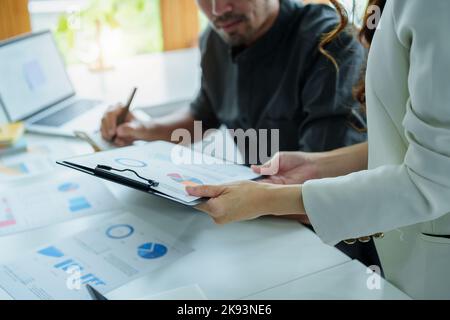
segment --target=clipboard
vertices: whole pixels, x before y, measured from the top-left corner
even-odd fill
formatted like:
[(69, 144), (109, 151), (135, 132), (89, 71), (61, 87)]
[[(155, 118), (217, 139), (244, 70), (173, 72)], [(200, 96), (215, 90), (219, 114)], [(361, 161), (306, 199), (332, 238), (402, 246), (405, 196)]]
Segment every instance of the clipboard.
[(100, 165), (95, 168), (91, 168), (76, 164), (66, 161), (58, 161), (55, 163), (99, 178), (112, 182), (117, 183), (124, 186), (153, 195), (168, 199), (188, 206), (195, 206), (207, 200), (204, 198), (200, 200), (193, 201), (188, 203), (176, 198), (170, 196), (154, 189), (153, 185), (143, 182), (125, 177), (112, 173), (111, 170), (108, 170), (110, 167)]
[[(178, 178), (175, 174), (162, 174), (162, 169), (167, 164), (167, 171), (170, 172), (179, 167), (170, 161), (170, 150), (175, 147), (182, 148), (186, 148), (171, 143), (160, 141), (155, 141), (144, 145), (127, 147), (58, 161), (56, 163), (65, 167), (134, 189), (149, 194), (167, 199), (191, 207), (195, 206), (207, 200), (207, 198), (201, 198), (189, 199), (194, 197), (183, 195), (186, 181), (176, 183), (172, 181)], [(240, 165), (227, 162), (226, 165), (233, 170), (237, 170), (236, 177), (213, 183), (207, 180), (205, 184), (219, 184), (236, 181), (245, 180), (258, 180), (260, 176), (252, 172), (250, 168)], [(154, 176), (144, 169), (151, 169), (143, 166), (150, 162), (160, 164), (152, 173), (159, 173), (159, 178)], [(136, 160), (125, 158), (140, 154), (145, 155)], [(194, 167), (196, 171), (205, 170), (204, 166), (198, 166)], [(178, 185), (178, 190), (173, 189), (173, 185)], [(215, 169), (220, 171), (221, 167), (216, 166)], [(215, 174), (210, 170), (209, 175)], [(209, 158), (213, 157), (205, 156)]]

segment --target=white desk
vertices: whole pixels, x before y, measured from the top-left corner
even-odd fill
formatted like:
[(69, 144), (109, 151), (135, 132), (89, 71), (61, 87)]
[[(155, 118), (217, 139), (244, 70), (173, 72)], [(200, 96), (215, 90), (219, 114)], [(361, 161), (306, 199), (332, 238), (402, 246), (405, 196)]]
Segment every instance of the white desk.
[(134, 101), (134, 105), (139, 107), (146, 106), (152, 106), (176, 102), (188, 102), (194, 98), (200, 86), (200, 54), (198, 49), (190, 49), (163, 53), (142, 55), (115, 62), (113, 70), (99, 73), (93, 73), (83, 65), (70, 66), (68, 71), (77, 92), (80, 96), (92, 97), (113, 102), (125, 102), (133, 86), (137, 86), (139, 88)]
[(367, 282), (372, 275), (367, 273), (367, 268), (357, 261), (354, 260), (324, 271), (309, 275), (283, 285), (278, 286), (247, 297), (247, 299), (264, 300), (284, 299), (289, 300), (297, 300), (301, 299), (312, 300), (318, 299), (323, 300), (408, 300), (412, 299), (389, 283), (381, 279), (379, 288), (370, 289), (367, 285)]
[(199, 285), (208, 299), (239, 299), (264, 289), (341, 263), (350, 260), (334, 248), (325, 245), (307, 229), (298, 225), (297, 223), (272, 219), (262, 219), (257, 221), (238, 223), (225, 226), (217, 226), (205, 215), (175, 204), (170, 204), (165, 201), (130, 192), (121, 192), (121, 200), (139, 205), (131, 211), (151, 223), (160, 227), (163, 215), (169, 222), (162, 227), (170, 233), (176, 226), (177, 220), (189, 216), (192, 220), (182, 236), (182, 242), (195, 249), (195, 251), (169, 267), (151, 274), (110, 294), (110, 298), (132, 297), (138, 298), (144, 294), (154, 294), (176, 288), (195, 284)]

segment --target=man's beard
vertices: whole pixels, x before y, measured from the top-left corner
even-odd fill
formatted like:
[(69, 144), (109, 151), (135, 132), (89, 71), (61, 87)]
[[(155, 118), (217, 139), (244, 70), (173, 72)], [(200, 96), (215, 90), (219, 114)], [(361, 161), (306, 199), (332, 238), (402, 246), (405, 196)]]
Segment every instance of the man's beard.
[[(248, 19), (245, 15), (237, 15), (230, 13), (215, 19), (212, 23), (216, 31), (226, 43), (233, 47), (237, 46), (241, 46), (247, 43), (251, 37), (252, 32), (250, 26), (247, 25)], [(238, 20), (247, 26), (243, 33), (227, 33), (219, 26), (231, 21), (236, 21)]]
[(224, 30), (219, 30), (218, 33), (225, 42), (232, 47), (237, 47), (245, 45), (247, 43), (249, 38), (241, 34), (236, 33), (234, 34), (229, 34), (223, 31)]

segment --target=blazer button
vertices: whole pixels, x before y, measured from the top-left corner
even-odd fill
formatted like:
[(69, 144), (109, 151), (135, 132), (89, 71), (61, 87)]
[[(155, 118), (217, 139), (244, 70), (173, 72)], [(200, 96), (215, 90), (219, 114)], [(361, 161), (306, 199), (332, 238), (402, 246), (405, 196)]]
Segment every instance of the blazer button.
[(366, 237), (362, 237), (357, 240), (362, 243), (366, 243), (370, 242), (371, 238), (372, 237), (368, 236)]
[(344, 240), (343, 242), (348, 245), (353, 245), (358, 241), (355, 239), (347, 239), (349, 240)]

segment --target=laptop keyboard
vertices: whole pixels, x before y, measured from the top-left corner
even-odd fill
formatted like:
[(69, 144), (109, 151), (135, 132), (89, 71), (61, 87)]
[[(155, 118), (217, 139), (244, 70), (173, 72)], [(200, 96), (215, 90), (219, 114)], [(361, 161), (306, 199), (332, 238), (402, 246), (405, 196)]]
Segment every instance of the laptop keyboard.
[(44, 118), (33, 123), (33, 124), (45, 126), (55, 127), (59, 127), (68, 122), (72, 120), (78, 116), (88, 111), (95, 106), (99, 104), (99, 101), (87, 100), (79, 100), (64, 108)]

